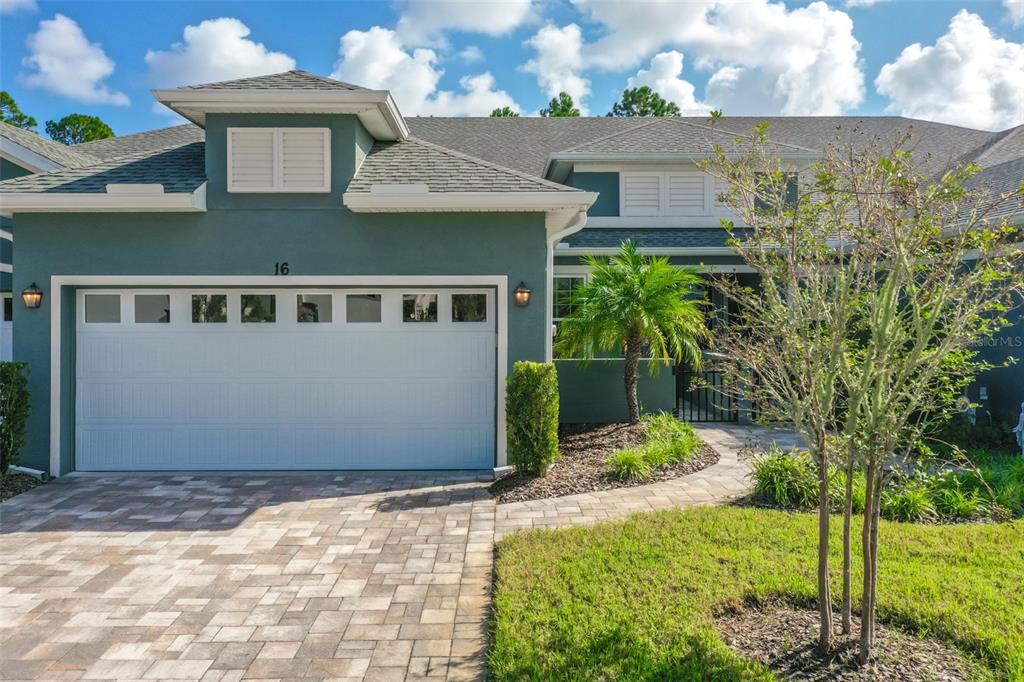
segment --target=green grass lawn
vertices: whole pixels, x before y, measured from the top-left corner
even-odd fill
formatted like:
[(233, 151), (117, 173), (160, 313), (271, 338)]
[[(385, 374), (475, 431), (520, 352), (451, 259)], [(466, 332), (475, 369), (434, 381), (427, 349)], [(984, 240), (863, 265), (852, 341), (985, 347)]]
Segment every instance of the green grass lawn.
[[(497, 680), (689, 680), (773, 679), (768, 671), (733, 654), (712, 627), (714, 610), (754, 599), (780, 598), (812, 606), (815, 596), (815, 515), (736, 507), (712, 507), (637, 515), (626, 521), (592, 527), (513, 534), (499, 545), (491, 667)], [(946, 640), (985, 665), (979, 676), (1024, 681), (1024, 522), (977, 525), (920, 525), (884, 522), (881, 529), (879, 619), (913, 632)], [(841, 537), (834, 537), (834, 561), (838, 567)]]

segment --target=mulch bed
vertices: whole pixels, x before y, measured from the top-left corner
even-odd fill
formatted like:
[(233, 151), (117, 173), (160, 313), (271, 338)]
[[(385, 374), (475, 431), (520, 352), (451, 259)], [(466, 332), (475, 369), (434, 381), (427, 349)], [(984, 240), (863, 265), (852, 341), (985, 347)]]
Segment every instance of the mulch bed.
[(45, 482), (23, 473), (10, 472), (5, 476), (0, 476), (0, 502), (4, 501), (26, 491), (43, 484)]
[(717, 462), (719, 454), (705, 444), (692, 457), (681, 463), (656, 470), (648, 480), (641, 482), (624, 482), (611, 475), (605, 463), (606, 459), (616, 451), (641, 445), (646, 441), (645, 424), (618, 423), (614, 424), (583, 424), (561, 425), (559, 435), (561, 456), (544, 477), (513, 473), (497, 479), (490, 487), (490, 491), (496, 498), (498, 504), (540, 499), (604, 490), (637, 486), (675, 478), (701, 470)]
[(763, 663), (782, 679), (892, 682), (913, 680), (953, 682), (972, 678), (972, 666), (963, 655), (950, 646), (935, 640), (919, 638), (878, 623), (876, 630), (875, 659), (865, 666), (857, 664), (859, 621), (854, 617), (852, 636), (841, 635), (838, 617), (835, 624), (836, 636), (831, 653), (826, 657), (819, 656), (816, 649), (819, 624), (817, 612), (781, 604), (767, 604), (724, 614), (715, 620), (717, 627), (730, 647), (746, 659)]

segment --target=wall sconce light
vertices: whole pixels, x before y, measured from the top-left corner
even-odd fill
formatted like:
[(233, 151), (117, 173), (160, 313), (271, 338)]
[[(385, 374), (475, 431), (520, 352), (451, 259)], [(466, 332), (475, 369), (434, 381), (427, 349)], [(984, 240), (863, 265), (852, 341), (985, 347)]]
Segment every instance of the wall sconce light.
[(25, 307), (29, 309), (36, 309), (40, 307), (43, 296), (42, 290), (41, 290), (34, 281), (31, 285), (22, 292), (22, 297)]
[(514, 299), (517, 306), (524, 307), (528, 305), (531, 297), (531, 291), (522, 280), (514, 291)]

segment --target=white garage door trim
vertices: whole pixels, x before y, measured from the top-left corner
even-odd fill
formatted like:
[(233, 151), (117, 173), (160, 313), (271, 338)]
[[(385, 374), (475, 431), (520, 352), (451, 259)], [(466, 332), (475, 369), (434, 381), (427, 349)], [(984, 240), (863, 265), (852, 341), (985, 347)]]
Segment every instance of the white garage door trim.
[(50, 437), (50, 473), (54, 476), (60, 475), (62, 429), (61, 354), (62, 329), (61, 295), (62, 287), (108, 287), (120, 289), (142, 287), (256, 287), (273, 288), (318, 287), (393, 287), (398, 286), (421, 287), (493, 287), (496, 291), (497, 356), (496, 399), (497, 414), (496, 435), (496, 467), (506, 466), (506, 422), (505, 391), (508, 351), (508, 276), (290, 276), (286, 277), (270, 276), (253, 277), (249, 276), (127, 276), (55, 275), (50, 278), (51, 294), (48, 298), (51, 306)]

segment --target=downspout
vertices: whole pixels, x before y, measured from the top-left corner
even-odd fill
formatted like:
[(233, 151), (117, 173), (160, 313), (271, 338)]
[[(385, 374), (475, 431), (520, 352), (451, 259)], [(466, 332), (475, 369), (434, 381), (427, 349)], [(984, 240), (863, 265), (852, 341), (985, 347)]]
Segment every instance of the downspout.
[(553, 359), (553, 289), (554, 253), (556, 244), (563, 238), (579, 231), (585, 227), (587, 219), (587, 210), (581, 210), (571, 219), (567, 226), (560, 230), (549, 234), (547, 247), (545, 312), (546, 328), (547, 332), (545, 338), (545, 360), (550, 363)]

